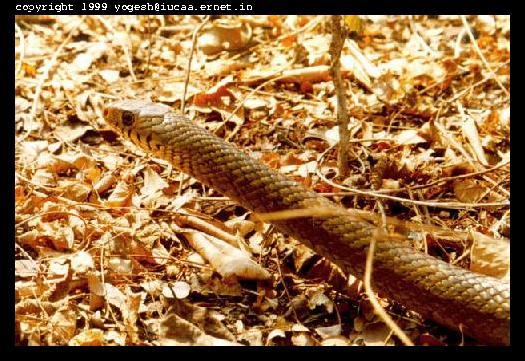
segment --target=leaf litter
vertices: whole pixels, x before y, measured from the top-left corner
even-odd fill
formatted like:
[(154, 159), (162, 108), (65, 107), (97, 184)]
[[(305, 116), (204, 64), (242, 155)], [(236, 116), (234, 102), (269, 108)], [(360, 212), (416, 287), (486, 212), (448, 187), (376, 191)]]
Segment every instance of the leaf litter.
[[(374, 313), (358, 279), (342, 274), (337, 267), (198, 182), (173, 170), (171, 166), (122, 143), (102, 120), (103, 105), (117, 98), (151, 98), (179, 109), (193, 31), (200, 25), (200, 18), (183, 16), (75, 17), (17, 16), (15, 106), (16, 139), (15, 210), (16, 228), (15, 279), (16, 344), (44, 345), (398, 345), (399, 341)], [(465, 18), (475, 33), (476, 47), (469, 42), (460, 16), (361, 16), (364, 26), (358, 39), (346, 41), (341, 58), (342, 72), (348, 88), (351, 140), (348, 148), (351, 176), (341, 180), (336, 164), (338, 138), (335, 91), (329, 72), (330, 21), (324, 16), (269, 16), (222, 16), (209, 22), (198, 35), (187, 92), (188, 116), (220, 136), (229, 139), (256, 158), (348, 208), (357, 208), (355, 215), (377, 223), (374, 213), (378, 193), (394, 230), (414, 240), (414, 247), (471, 270), (508, 280), (510, 265), (510, 101), (507, 90), (510, 80), (510, 16), (470, 16)], [(381, 303), (416, 345), (476, 344), (457, 334), (420, 319), (418, 315), (380, 298)]]

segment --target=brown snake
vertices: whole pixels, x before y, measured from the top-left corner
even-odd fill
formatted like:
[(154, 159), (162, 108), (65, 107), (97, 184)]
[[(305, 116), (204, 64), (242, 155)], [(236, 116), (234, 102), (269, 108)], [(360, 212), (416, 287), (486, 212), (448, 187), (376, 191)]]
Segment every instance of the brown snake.
[[(126, 100), (111, 104), (103, 111), (106, 122), (121, 135), (152, 155), (169, 161), (177, 168), (234, 200), (247, 209), (260, 213), (316, 207), (340, 207), (332, 202), (249, 157), (232, 145), (195, 125), (186, 118), (175, 113), (168, 106), (140, 100)], [(451, 329), (459, 330), (487, 344), (505, 345), (510, 343), (509, 329), (510, 317), (510, 284), (502, 281), (457, 267), (413, 249), (407, 241), (377, 239), (372, 277), (374, 288), (389, 298)], [(362, 278), (368, 248), (372, 237), (377, 237), (377, 226), (349, 215), (330, 216), (297, 218), (272, 222), (281, 231), (299, 240), (318, 253), (338, 265), (345, 272)]]

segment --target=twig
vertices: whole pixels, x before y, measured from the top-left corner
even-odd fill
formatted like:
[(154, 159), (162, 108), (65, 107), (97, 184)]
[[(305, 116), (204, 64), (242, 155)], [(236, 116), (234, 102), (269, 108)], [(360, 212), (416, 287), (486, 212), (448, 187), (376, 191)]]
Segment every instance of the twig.
[[(478, 171), (460, 175), (440, 178), (431, 182), (425, 184), (413, 186), (409, 186), (401, 188), (395, 189), (380, 189), (375, 192), (383, 194), (388, 194), (406, 192), (428, 188), (437, 184), (438, 184), (453, 180), (460, 179), (468, 178), (492, 172), (510, 164), (508, 160), (493, 167)], [(326, 196), (336, 196), (341, 194), (339, 193), (335, 192), (325, 192), (323, 193), (317, 193)]]
[(415, 35), (418, 41), (422, 47), (426, 50), (428, 54), (434, 57), (438, 56), (437, 55), (436, 51), (435, 51), (428, 45), (419, 32), (418, 28), (414, 21), (413, 16), (409, 16), (409, 25), (413, 35)]
[[(257, 213), (256, 216), (260, 221), (266, 222), (279, 221), (291, 219), (310, 217), (319, 217), (342, 216), (352, 216), (352, 214), (342, 209), (331, 207), (314, 207), (310, 208), (288, 209), (279, 211), (262, 213)], [(359, 220), (359, 216), (356, 216), (356, 220)]]
[(18, 252), (19, 252), (27, 259), (34, 261), (34, 258), (22, 248), (19, 244), (15, 242), (15, 248), (17, 248)]
[(479, 47), (475, 38), (472, 32), (465, 16), (461, 15), (460, 17), (466, 31), (475, 50), (482, 62), (489, 72), (491, 77), (493, 78), (506, 95), (506, 96), (510, 96), (509, 92), (500, 81), (485, 58)]
[(461, 48), (460, 50), (461, 43), (466, 34), (466, 28), (465, 30), (464, 26), (458, 34), (455, 42), (454, 51), (454, 59), (458, 59), (461, 52)]
[(185, 111), (187, 90), (191, 69), (191, 65), (195, 47), (196, 46), (197, 36), (201, 29), (206, 25), (210, 18), (208, 14), (197, 27), (194, 31), (192, 37), (192, 45), (189, 56), (187, 69), (186, 70), (186, 75), (184, 83), (184, 87), (183, 94), (181, 102), (181, 112), (183, 115)]
[(348, 141), (350, 138), (350, 133), (348, 129), (349, 119), (346, 102), (346, 94), (344, 84), (341, 75), (340, 62), (341, 52), (345, 42), (346, 34), (345, 28), (341, 26), (342, 18), (340, 15), (334, 15), (331, 17), (332, 23), (332, 40), (330, 45), (331, 65), (331, 71), (333, 78), (333, 82), (336, 90), (337, 102), (337, 117), (339, 128), (339, 135), (340, 139), (338, 149), (338, 166), (339, 172), (342, 177), (346, 177), (349, 173), (348, 160)]
[(114, 27), (103, 17), (99, 15), (95, 15), (95, 18), (101, 22), (106, 28), (110, 33), (115, 33), (116, 31)]
[[(434, 126), (439, 132), (443, 139), (447, 141), (450, 145), (461, 153), (465, 158), (475, 169), (480, 170), (486, 169), (483, 167), (470, 156), (470, 154), (464, 149), (462, 145), (449, 135), (445, 128), (436, 122), (435, 121)], [(482, 176), (486, 181), (494, 185), (496, 184), (492, 179), (486, 176)], [(500, 189), (506, 196), (510, 195), (505, 189)]]
[[(316, 100), (304, 99), (302, 95), (298, 96), (295, 94), (290, 95), (286, 93), (282, 94), (266, 91), (258, 89), (259, 90), (255, 89), (255, 92), (259, 94), (268, 96), (273, 97), (277, 99), (281, 99), (286, 100), (290, 102), (297, 103), (304, 103), (308, 104), (317, 105), (324, 104), (324, 102)], [(253, 89), (247, 86), (241, 85), (237, 87), (242, 90), (245, 90), (249, 92), (253, 91)]]
[(295, 317), (297, 323), (301, 323), (294, 306), (292, 300), (291, 296), (289, 292), (283, 277), (281, 269), (280, 264), (281, 263), (279, 259), (278, 254), (276, 254), (276, 258), (274, 260), (275, 264), (276, 263), (279, 274), (280, 280), (283, 286), (283, 288), (287, 296), (290, 306)]
[[(450, 103), (449, 104), (454, 102), (473, 89), (478, 86), (481, 85), (490, 80), (490, 78), (484, 78), (464, 89), (459, 92), (450, 99), (446, 100), (446, 103)], [(501, 64), (496, 68), (496, 72), (497, 71), (503, 67), (509, 65), (511, 61), (507, 61), (507, 62)], [(439, 84), (439, 81), (438, 83), (435, 84)], [(424, 89), (427, 90), (429, 89)]]
[(213, 236), (228, 243), (236, 248), (240, 248), (240, 244), (246, 246), (242, 237), (237, 236), (227, 232), (210, 223), (207, 222), (195, 216), (189, 215), (177, 214), (175, 217), (178, 222), (182, 226), (188, 226), (193, 228), (204, 232), (209, 235)]
[(16, 22), (15, 23), (15, 29), (20, 40), (20, 58), (15, 73), (15, 79), (20, 73), (22, 68), (23, 62), (25, 55), (25, 39), (23, 33)]
[(123, 43), (121, 45), (125, 55), (128, 68), (128, 70), (132, 79), (132, 81), (137, 81), (137, 78), (134, 72), (133, 68), (131, 52), (132, 48), (131, 38), (128, 35), (127, 40), (128, 40), (128, 44), (127, 45)]
[[(371, 278), (373, 267), (373, 258), (375, 250), (376, 239), (372, 236), (366, 259), (364, 278), (364, 285), (365, 291), (373, 307), (377, 314), (383, 321), (398, 337), (406, 346), (414, 346), (411, 340), (407, 337), (406, 333), (402, 330), (398, 326), (379, 303), (375, 295), (371, 286)], [(377, 203), (381, 211), (382, 217), (385, 218), (385, 214), (380, 202)], [(383, 223), (384, 232), (386, 232), (386, 223)]]
[(151, 15), (147, 15), (147, 20), (148, 38), (148, 42), (149, 44), (148, 49), (148, 53), (146, 67), (145, 74), (143, 75), (147, 76), (149, 72), (150, 63), (151, 57), (152, 38), (151, 25)]
[(339, 193), (339, 195), (345, 195), (358, 194), (371, 197), (387, 199), (401, 203), (414, 204), (439, 208), (452, 209), (464, 209), (482, 207), (495, 207), (510, 206), (510, 201), (497, 202), (477, 203), (447, 202), (425, 201), (420, 201), (378, 193), (374, 191), (369, 191), (361, 190), (337, 184), (328, 179), (317, 169), (317, 174), (322, 180), (336, 188), (347, 191)]
[[(450, 241), (456, 242), (456, 238), (462, 241), (468, 241), (472, 239), (472, 233), (467, 231), (453, 230), (429, 224), (420, 224), (382, 215), (379, 221), (377, 214), (367, 211), (352, 209), (342, 209), (334, 207), (320, 207), (312, 206), (311, 208), (297, 209), (289, 209), (280, 211), (254, 214), (261, 222), (269, 222), (308, 217), (347, 217), (348, 220), (359, 222), (368, 222), (372, 224), (382, 224), (390, 226), (395, 226), (403, 229), (402, 233), (396, 233), (382, 234), (381, 240), (396, 241), (402, 241), (408, 238), (403, 235), (407, 230), (424, 231), (437, 235), (437, 237), (445, 237)], [(483, 235), (494, 242), (499, 242), (502, 240)]]
[[(221, 124), (217, 129), (218, 130), (225, 124), (235, 115), (249, 98), (259, 90), (266, 85), (273, 82), (277, 81), (286, 77), (288, 75), (281, 75), (276, 77), (270, 79), (262, 83), (255, 88), (243, 98), (239, 104)], [(228, 141), (233, 137), (240, 128), (238, 125), (225, 139)], [(277, 71), (276, 75), (280, 73), (281, 74), (284, 72), (282, 70), (278, 72)]]
[(469, 178), (478, 175), (486, 174), (510, 164), (510, 161), (505, 161), (493, 167), (478, 171), (460, 175), (447, 177), (444, 177), (423, 185), (413, 186), (415, 187), (409, 187), (397, 190), (395, 191), (413, 190), (427, 188), (436, 184), (453, 180), (465, 178)]

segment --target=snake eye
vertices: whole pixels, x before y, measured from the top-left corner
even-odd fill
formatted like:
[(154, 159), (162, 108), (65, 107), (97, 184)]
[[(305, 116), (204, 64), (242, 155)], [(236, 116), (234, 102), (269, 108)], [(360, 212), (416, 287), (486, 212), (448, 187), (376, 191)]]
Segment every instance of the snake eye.
[(128, 111), (124, 111), (122, 115), (122, 121), (125, 126), (130, 126), (133, 124), (134, 120), (134, 116), (132, 112)]

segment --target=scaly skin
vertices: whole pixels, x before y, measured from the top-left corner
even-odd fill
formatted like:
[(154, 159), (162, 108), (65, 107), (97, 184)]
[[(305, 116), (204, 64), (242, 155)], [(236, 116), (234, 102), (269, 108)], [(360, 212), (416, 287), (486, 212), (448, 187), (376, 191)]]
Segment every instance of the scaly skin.
[[(372, 237), (377, 239), (372, 277), (374, 289), (378, 290), (387, 297), (451, 329), (459, 330), (487, 344), (509, 345), (510, 301), (510, 285), (497, 279), (468, 271), (414, 250), (407, 241), (378, 239), (375, 225), (344, 214), (335, 216), (298, 218), (273, 222), (279, 230), (299, 240), (318, 253), (341, 267), (343, 271), (361, 278), (364, 272), (367, 251)], [(340, 207), (244, 154), (232, 145), (190, 122), (187, 118), (175, 114), (168, 106), (139, 100), (127, 100), (110, 104), (104, 111), (105, 121), (122, 136), (153, 155), (171, 162), (175, 167), (234, 200), (247, 209), (261, 213), (315, 207)]]

